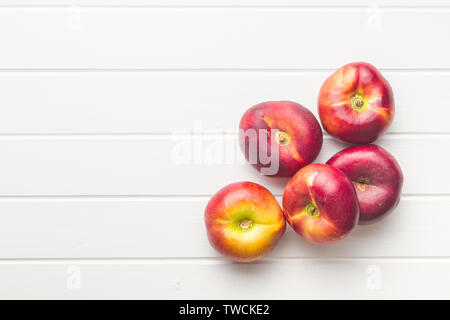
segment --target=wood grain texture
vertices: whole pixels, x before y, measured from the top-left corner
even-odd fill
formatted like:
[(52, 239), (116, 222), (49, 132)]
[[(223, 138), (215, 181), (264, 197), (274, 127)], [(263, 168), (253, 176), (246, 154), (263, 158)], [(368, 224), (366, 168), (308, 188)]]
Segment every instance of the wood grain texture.
[[(229, 68), (300, 69), (323, 68), (331, 69), (353, 60), (369, 61), (381, 68), (450, 68), (450, 42), (441, 40), (450, 38), (450, 10), (445, 8), (421, 10), (397, 9), (383, 9), (375, 14), (363, 9), (346, 8), (342, 9), (292, 8), (284, 9), (262, 8), (258, 9), (234, 8), (200, 8), (195, 10), (162, 8), (78, 8), (46, 8), (38, 9), (16, 8), (2, 8), (0, 12), (0, 36), (2, 47), (0, 54), (0, 69), (140, 69), (193, 69)], [(352, 45), (354, 39), (362, 40)]]
[[(204, 131), (236, 131), (241, 117), (247, 108), (259, 102), (270, 100), (294, 100), (306, 106), (317, 116), (317, 97), (321, 84), (332, 71), (314, 72), (185, 72), (0, 72), (0, 87), (2, 91), (0, 98), (0, 134), (14, 134), (103, 133), (169, 133), (182, 130), (193, 130), (198, 123)], [(433, 132), (450, 133), (447, 118), (439, 115), (445, 102), (450, 100), (450, 92), (447, 88), (450, 81), (450, 72), (388, 72), (383, 72), (395, 91), (396, 116), (389, 132), (401, 133), (408, 132), (428, 133)]]

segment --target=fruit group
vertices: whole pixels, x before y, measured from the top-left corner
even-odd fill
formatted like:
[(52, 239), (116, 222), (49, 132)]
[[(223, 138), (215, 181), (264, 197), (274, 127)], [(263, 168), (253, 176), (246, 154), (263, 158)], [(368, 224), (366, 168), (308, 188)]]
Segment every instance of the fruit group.
[(298, 171), (288, 183), (284, 192), (283, 199), (283, 208), (286, 219), (294, 230), (310, 242), (321, 244), (336, 242), (344, 238), (354, 227), (358, 220), (359, 212), (359, 208), (355, 190), (350, 180), (344, 173), (333, 167), (325, 164), (311, 164)]
[(359, 224), (369, 224), (377, 221), (391, 212), (399, 204), (403, 182), (403, 175), (400, 166), (394, 157), (384, 149), (375, 145), (365, 145), (347, 148), (335, 155), (326, 163), (337, 168), (344, 172), (354, 184), (358, 198), (360, 207), (360, 213)]
[(223, 188), (214, 195), (207, 204), (204, 217), (209, 240), (213, 248), (227, 258), (240, 262), (250, 262), (261, 258), (270, 253), (284, 232), (285, 228), (285, 220), (281, 208), (272, 194), (263, 186), (250, 182), (237, 182)]
[(241, 119), (239, 132), (240, 146), (248, 162), (258, 169), (263, 175), (278, 176), (291, 176), (301, 168), (310, 163), (316, 158), (320, 151), (323, 139), (320, 125), (314, 116), (309, 110), (297, 103), (288, 101), (273, 101), (258, 104), (248, 109)]
[(384, 133), (393, 120), (395, 110), (393, 92), (388, 82), (375, 67), (367, 63), (362, 62), (346, 64), (332, 74), (323, 84), (319, 93), (318, 104), (319, 114), (323, 127), (329, 134), (347, 142), (360, 144), (371, 143)]

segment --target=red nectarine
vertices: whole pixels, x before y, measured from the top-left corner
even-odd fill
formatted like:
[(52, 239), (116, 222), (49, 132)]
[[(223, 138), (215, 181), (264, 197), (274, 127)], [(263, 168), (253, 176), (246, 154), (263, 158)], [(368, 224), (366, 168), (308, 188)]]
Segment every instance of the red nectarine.
[(285, 220), (281, 208), (272, 194), (263, 186), (250, 182), (237, 182), (223, 188), (214, 195), (207, 204), (204, 217), (209, 240), (213, 248), (227, 258), (240, 262), (249, 262), (262, 258), (271, 252), (285, 230)]
[(361, 146), (356, 146), (345, 149), (333, 156), (327, 163), (328, 164), (341, 170), (351, 179), (355, 187), (360, 206), (360, 213), (359, 224), (367, 224), (374, 223), (391, 212), (399, 204), (403, 182), (403, 175), (400, 166), (394, 157), (384, 149), (376, 145), (365, 145)]
[(250, 108), (243, 116), (240, 122), (240, 146), (247, 160), (263, 174), (271, 176), (291, 176), (302, 167), (312, 162), (317, 156), (322, 146), (322, 132), (319, 123), (309, 110), (297, 103), (288, 101), (274, 101), (261, 103)]
[(359, 212), (359, 208), (355, 190), (349, 178), (341, 171), (331, 166), (324, 164), (311, 164), (298, 171), (288, 183), (284, 192), (283, 199), (283, 206), (284, 214), (288, 222), (295, 231), (309, 241), (313, 243), (323, 244), (335, 242), (344, 238), (354, 227), (358, 220)]
[(319, 115), (324, 129), (331, 135), (347, 142), (363, 144), (372, 142), (385, 132), (393, 120), (394, 114), (394, 99), (391, 87), (387, 81), (375, 67), (367, 63), (361, 62), (347, 64), (339, 69), (328, 78), (323, 84), (320, 90), (318, 102)]

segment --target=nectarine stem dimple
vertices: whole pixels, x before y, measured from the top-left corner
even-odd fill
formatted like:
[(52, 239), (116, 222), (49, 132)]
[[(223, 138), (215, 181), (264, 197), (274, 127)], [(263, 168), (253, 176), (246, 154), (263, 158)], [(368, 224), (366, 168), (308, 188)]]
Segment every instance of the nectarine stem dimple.
[(366, 187), (371, 186), (368, 178), (360, 177), (362, 178), (359, 178), (355, 181), (354, 182), (358, 188), (358, 189), (362, 190), (362, 191), (366, 189)]
[(357, 183), (361, 184), (365, 184), (368, 185), (369, 183), (369, 179), (364, 177), (359, 178), (357, 179)]
[(359, 95), (354, 95), (351, 100), (351, 104), (353, 109), (358, 111), (362, 109), (364, 105), (364, 101), (363, 97)]
[(320, 216), (320, 213), (318, 209), (314, 204), (311, 203), (306, 206), (306, 212), (309, 216), (313, 217), (317, 217)]
[(240, 220), (238, 224), (239, 228), (244, 231), (247, 231), (251, 229), (253, 224), (252, 220), (248, 219), (249, 218), (245, 218), (241, 220)]
[(281, 145), (287, 145), (289, 143), (290, 139), (289, 135), (285, 132), (281, 131), (278, 131), (276, 135), (276, 139), (280, 146)]

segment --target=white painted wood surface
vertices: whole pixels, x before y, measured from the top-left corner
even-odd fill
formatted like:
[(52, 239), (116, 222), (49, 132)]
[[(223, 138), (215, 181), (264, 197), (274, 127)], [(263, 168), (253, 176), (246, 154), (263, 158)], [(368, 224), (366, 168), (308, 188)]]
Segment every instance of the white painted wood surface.
[[(331, 72), (327, 71), (217, 71), (204, 70), (200, 71), (81, 71), (0, 72), (1, 104), (9, 107), (0, 109), (0, 133), (10, 134), (19, 133), (52, 133), (102, 134), (119, 133), (171, 133), (175, 131), (193, 131), (196, 123), (201, 122), (202, 129), (211, 132), (237, 132), (236, 122), (242, 115), (242, 111), (259, 102), (269, 100), (288, 100), (299, 101), (317, 116), (316, 100), (321, 84)], [(391, 133), (450, 133), (447, 117), (438, 116), (446, 102), (450, 100), (450, 71), (420, 71), (400, 70), (383, 72), (395, 89), (396, 109), (398, 114), (408, 114), (403, 117), (396, 117), (389, 131)], [(38, 101), (40, 107), (34, 107)]]
[[(450, 1), (298, 1), (110, 0), (0, 0), (0, 251), (0, 298), (253, 298), (449, 298), (450, 277), (450, 195), (448, 162), (450, 154)], [(344, 241), (329, 247), (308, 244), (289, 229), (272, 255), (260, 262), (246, 266), (223, 260), (207, 243), (203, 222), (203, 209), (210, 196), (222, 186), (233, 181), (249, 180), (261, 183), (280, 197), (286, 179), (262, 178), (244, 162), (237, 147), (236, 134), (239, 118), (246, 108), (261, 101), (287, 99), (300, 102), (316, 113), (317, 92), (324, 78), (341, 64), (364, 59), (377, 65), (393, 85), (398, 113), (388, 134), (377, 142), (397, 157), (405, 173), (404, 195), (397, 210), (378, 225), (359, 227)], [(318, 161), (325, 161), (345, 145), (326, 136)]]
[(369, 60), (380, 68), (450, 68), (450, 48), (447, 40), (450, 36), (450, 8), (420, 9), (385, 9), (381, 12), (371, 12), (361, 8), (350, 9), (335, 8), (124, 8), (45, 8), (22, 8), (4, 9), (0, 11), (0, 36), (2, 43), (0, 54), (0, 69), (152, 69), (156, 70), (179, 69), (302, 69), (333, 68), (354, 59)]
[(281, 260), (275, 259), (253, 264), (233, 264), (220, 260), (189, 259), (159, 260), (121, 260), (95, 261), (82, 260), (25, 262), (23, 261), (3, 263), (0, 267), (0, 296), (13, 298), (79, 299), (100, 297), (114, 299), (242, 299), (394, 299), (400, 297), (407, 299), (438, 299), (446, 296), (446, 289), (450, 284), (450, 279), (446, 276), (450, 267), (450, 261), (446, 259), (404, 259), (319, 259)]

